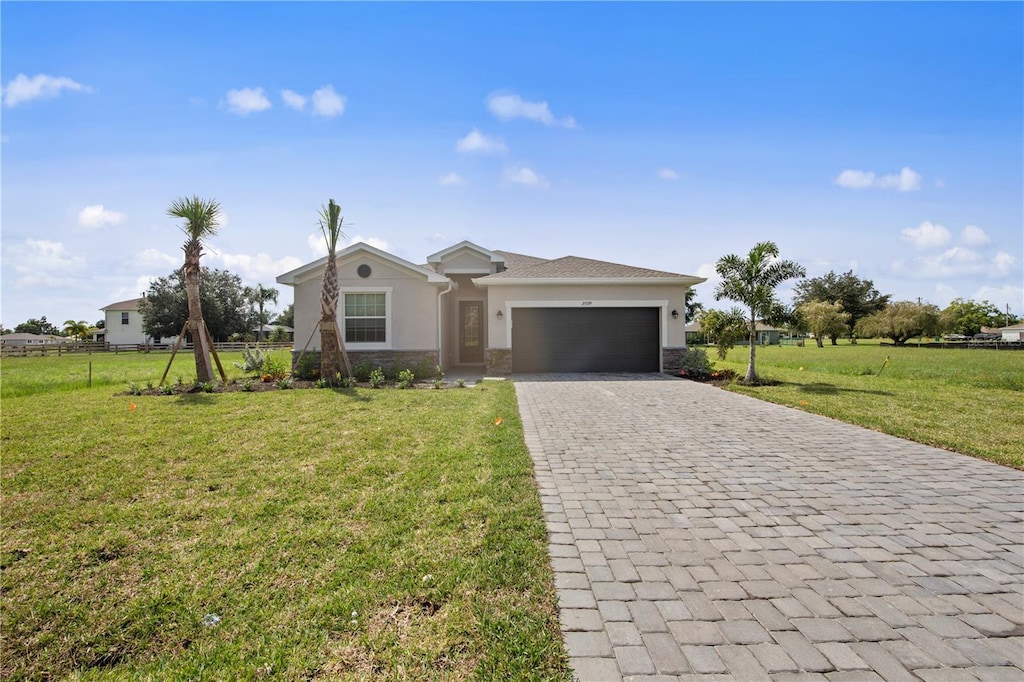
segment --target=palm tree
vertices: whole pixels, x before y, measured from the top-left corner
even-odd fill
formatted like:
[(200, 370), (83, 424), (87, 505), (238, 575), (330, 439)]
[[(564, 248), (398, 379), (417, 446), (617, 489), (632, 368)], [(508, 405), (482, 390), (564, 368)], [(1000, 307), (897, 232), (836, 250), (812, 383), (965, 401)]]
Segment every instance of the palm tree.
[(90, 333), (91, 329), (90, 325), (84, 321), (76, 321), (70, 319), (65, 321), (63, 331), (69, 337), (79, 340)]
[(321, 342), (321, 378), (330, 379), (342, 370), (341, 362), (343, 358), (346, 370), (349, 364), (337, 323), (337, 307), (340, 294), (336, 258), (338, 241), (343, 238), (341, 208), (333, 199), (329, 199), (329, 203), (321, 208), (319, 224), (328, 248), (327, 262), (323, 278), (321, 298), (321, 317), (319, 326)]
[(783, 306), (775, 296), (775, 288), (788, 279), (804, 277), (807, 273), (802, 266), (793, 261), (778, 259), (779, 250), (775, 242), (767, 241), (755, 244), (745, 259), (733, 254), (721, 257), (716, 265), (716, 272), (723, 280), (715, 289), (715, 300), (728, 299), (743, 303), (749, 311), (748, 326), (749, 352), (749, 362), (744, 381), (750, 383), (758, 380), (755, 368), (756, 325), (759, 318), (771, 321), (783, 316)]
[(250, 302), (258, 307), (257, 333), (256, 338), (258, 342), (261, 338), (263, 332), (262, 328), (268, 321), (264, 311), (265, 305), (271, 303), (277, 304), (279, 291), (272, 287), (265, 287), (259, 282), (255, 288), (246, 288), (246, 296)]
[(190, 198), (180, 198), (174, 201), (167, 210), (169, 216), (183, 219), (185, 223), (180, 228), (188, 237), (182, 248), (185, 255), (183, 269), (186, 288), (188, 308), (188, 320), (183, 330), (190, 332), (192, 336), (198, 382), (205, 383), (213, 380), (213, 369), (209, 360), (212, 353), (220, 366), (203, 318), (199, 291), (200, 261), (204, 240), (215, 235), (219, 225), (220, 213), (220, 206), (217, 201), (200, 199), (197, 195)]

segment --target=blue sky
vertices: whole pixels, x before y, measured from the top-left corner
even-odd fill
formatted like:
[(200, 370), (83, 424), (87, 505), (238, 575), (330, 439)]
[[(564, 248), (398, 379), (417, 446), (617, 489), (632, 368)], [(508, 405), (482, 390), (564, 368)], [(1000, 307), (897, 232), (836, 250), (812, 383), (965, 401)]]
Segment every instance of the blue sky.
[[(464, 238), (486, 247), (546, 257), (574, 255), (709, 277), (718, 258), (770, 239), (814, 276), (851, 269), (897, 299), (922, 299), (944, 307), (953, 297), (987, 299), (1020, 315), (1024, 302), (1024, 3), (492, 4), (452, 3), (4, 3), (0, 5), (2, 322), (10, 328), (30, 317), (97, 320), (102, 306), (139, 295), (150, 280), (180, 265), (183, 236), (165, 210), (176, 197), (195, 194), (221, 201), (227, 219), (203, 262), (241, 274), (246, 283), (273, 284), (276, 275), (321, 256), (316, 212), (332, 196), (343, 206), (348, 235), (416, 262)], [(699, 300), (718, 308), (712, 282), (698, 287)], [(283, 286), (279, 309), (292, 300)]]

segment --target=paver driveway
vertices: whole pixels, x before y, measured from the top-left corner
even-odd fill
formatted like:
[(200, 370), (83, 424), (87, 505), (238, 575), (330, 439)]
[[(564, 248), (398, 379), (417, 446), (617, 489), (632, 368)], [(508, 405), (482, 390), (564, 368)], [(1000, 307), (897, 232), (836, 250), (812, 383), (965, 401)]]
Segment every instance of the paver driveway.
[(1021, 472), (691, 382), (656, 375), (517, 376), (516, 390), (546, 517), (564, 635), (576, 675), (582, 680), (719, 678), (723, 679), (914, 680), (1024, 680), (1024, 476)]

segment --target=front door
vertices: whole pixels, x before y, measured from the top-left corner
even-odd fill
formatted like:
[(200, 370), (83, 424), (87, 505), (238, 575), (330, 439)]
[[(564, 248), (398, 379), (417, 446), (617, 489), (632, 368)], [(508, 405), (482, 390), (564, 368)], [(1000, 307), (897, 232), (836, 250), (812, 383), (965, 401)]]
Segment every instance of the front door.
[(459, 364), (467, 364), (482, 363), (484, 359), (483, 346), (483, 301), (459, 301)]

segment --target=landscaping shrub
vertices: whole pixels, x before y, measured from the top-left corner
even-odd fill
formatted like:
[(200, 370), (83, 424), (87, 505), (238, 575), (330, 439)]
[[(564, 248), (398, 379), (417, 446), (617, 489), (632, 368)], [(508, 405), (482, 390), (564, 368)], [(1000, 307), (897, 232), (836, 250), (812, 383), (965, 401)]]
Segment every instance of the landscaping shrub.
[(398, 387), (402, 389), (411, 388), (415, 379), (415, 375), (413, 371), (409, 369), (404, 369), (398, 373)]
[(295, 377), (301, 380), (315, 380), (320, 378), (320, 359), (317, 354), (305, 353), (296, 365), (294, 373)]
[(264, 361), (262, 372), (262, 381), (278, 381), (287, 377), (289, 372), (288, 366), (286, 362), (275, 354), (268, 353)]
[(356, 364), (353, 368), (353, 375), (356, 381), (361, 382), (366, 382), (370, 381), (370, 376), (374, 366), (368, 361), (363, 361)]
[(242, 350), (243, 360), (241, 363), (235, 362), (234, 366), (247, 374), (256, 375), (261, 374), (268, 354), (264, 353), (260, 348), (247, 346)]
[(381, 367), (378, 367), (369, 373), (369, 382), (372, 388), (379, 388), (385, 383), (385, 375)]
[(696, 380), (705, 380), (710, 379), (713, 371), (713, 366), (707, 356), (706, 349), (687, 348), (683, 352), (680, 358), (680, 376)]

